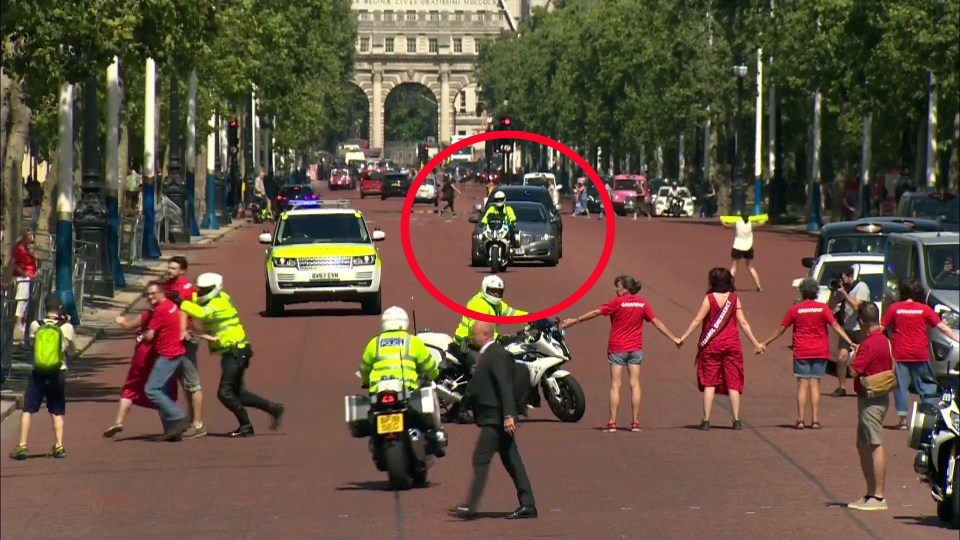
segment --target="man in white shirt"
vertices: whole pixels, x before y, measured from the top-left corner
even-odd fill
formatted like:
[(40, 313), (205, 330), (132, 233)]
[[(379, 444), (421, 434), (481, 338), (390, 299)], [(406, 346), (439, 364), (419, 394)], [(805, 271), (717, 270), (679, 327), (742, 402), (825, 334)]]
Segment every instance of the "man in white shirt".
[[(837, 292), (843, 299), (838, 311), (843, 314), (841, 323), (845, 331), (852, 341), (857, 344), (861, 343), (864, 337), (864, 333), (859, 325), (857, 314), (857, 310), (863, 302), (870, 302), (871, 291), (865, 282), (853, 279), (856, 272), (854, 267), (849, 267), (841, 272), (841, 283)], [(847, 367), (850, 360), (851, 350), (841, 338), (838, 344), (837, 374), (838, 382), (838, 388), (830, 395), (834, 397), (842, 397), (847, 394), (844, 386), (847, 376)]]
[(256, 177), (254, 187), (255, 196), (266, 202), (269, 215), (273, 216), (272, 202), (266, 195), (264, 182), (265, 174), (264, 169), (261, 169), (258, 176)]

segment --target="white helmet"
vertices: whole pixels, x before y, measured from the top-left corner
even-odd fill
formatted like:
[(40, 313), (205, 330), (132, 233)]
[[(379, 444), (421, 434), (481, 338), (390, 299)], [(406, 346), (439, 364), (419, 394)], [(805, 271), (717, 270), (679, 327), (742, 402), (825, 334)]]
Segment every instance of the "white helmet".
[(400, 330), (405, 331), (408, 329), (409, 319), (405, 310), (397, 306), (393, 306), (386, 309), (383, 313), (381, 319), (381, 326), (383, 332)]
[(485, 299), (491, 304), (496, 305), (500, 303), (503, 297), (504, 289), (504, 282), (498, 275), (488, 275), (482, 280), (481, 291)]
[(503, 208), (505, 204), (506, 198), (506, 194), (502, 191), (498, 191), (493, 194), (492, 199), (492, 204), (498, 208)]
[(197, 300), (199, 304), (204, 304), (221, 293), (223, 289), (223, 278), (220, 274), (212, 273), (203, 273), (198, 276), (196, 281), (197, 293)]

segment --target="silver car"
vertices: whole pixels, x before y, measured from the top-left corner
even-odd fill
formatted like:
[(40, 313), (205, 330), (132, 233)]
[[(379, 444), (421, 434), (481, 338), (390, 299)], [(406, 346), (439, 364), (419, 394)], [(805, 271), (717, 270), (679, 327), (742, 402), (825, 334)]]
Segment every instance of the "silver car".
[[(884, 288), (883, 303), (884, 307), (899, 300), (899, 288), (901, 281), (917, 279), (927, 292), (927, 303), (940, 317), (945, 324), (956, 332), (960, 326), (960, 240), (960, 232), (922, 232), (890, 235), (887, 242), (884, 267)], [(930, 328), (929, 335), (932, 368), (942, 383), (960, 376), (960, 345), (934, 328)]]
[[(541, 261), (550, 266), (557, 266), (559, 259), (559, 246), (557, 240), (559, 233), (556, 222), (552, 220), (548, 212), (540, 202), (526, 201), (512, 201), (507, 203), (513, 210), (517, 219), (517, 234), (520, 247), (513, 250), (512, 257), (513, 262)], [(486, 264), (486, 253), (481, 242), (483, 225), (478, 222), (478, 218), (470, 217), (472, 222), (476, 221), (476, 226), (472, 236), (471, 266), (482, 266)]]

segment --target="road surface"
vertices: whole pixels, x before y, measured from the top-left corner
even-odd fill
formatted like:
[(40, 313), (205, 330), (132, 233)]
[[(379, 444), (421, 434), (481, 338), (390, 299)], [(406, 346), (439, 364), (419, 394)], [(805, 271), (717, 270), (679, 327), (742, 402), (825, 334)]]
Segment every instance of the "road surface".
[[(444, 510), (462, 501), (471, 478), (470, 456), (478, 432), (474, 426), (449, 426), (449, 452), (430, 473), (431, 486), (398, 495), (386, 490), (385, 474), (374, 469), (365, 440), (351, 439), (343, 422), (343, 395), (360, 392), (354, 373), (366, 341), (378, 331), (379, 317), (361, 316), (353, 304), (292, 306), (283, 318), (264, 318), (263, 247), (256, 242), (262, 226), (250, 225), (212, 246), (186, 248), (191, 276), (207, 271), (221, 272), (257, 351), (246, 380), (253, 390), (288, 404), (281, 432), (269, 433), (267, 416), (251, 410), (257, 437), (238, 441), (215, 436), (174, 444), (149, 441), (161, 428), (154, 412), (135, 408), (117, 440), (104, 440), (100, 434), (112, 421), (133, 342), (117, 333), (95, 345), (70, 385), (64, 460), (2, 461), (2, 539), (357, 539), (634, 538), (731, 539), (913, 539), (956, 538), (955, 532), (939, 527), (932, 499), (913, 471), (905, 432), (886, 431), (889, 512), (866, 514), (839, 507), (864, 493), (855, 447), (855, 398), (822, 398), (822, 431), (794, 431), (795, 404), (788, 336), (781, 339), (763, 356), (748, 355), (742, 414), (744, 431), (731, 431), (727, 399), (718, 397), (710, 432), (700, 432), (701, 396), (696, 387), (692, 341), (679, 350), (648, 325), (645, 331), (642, 432), (600, 433), (607, 416), (608, 365), (605, 356), (608, 321), (597, 319), (567, 332), (573, 359), (569, 367), (585, 389), (589, 405), (581, 423), (561, 424), (544, 408), (519, 427), (518, 442), (536, 493), (540, 519), (512, 522), (494, 517), (517, 507), (514, 490), (503, 468), (495, 461), (480, 510), (493, 517), (465, 523), (447, 517)], [(700, 302), (710, 267), (728, 264), (732, 233), (719, 227), (672, 220), (619, 220), (613, 256), (600, 282), (565, 316), (576, 316), (611, 298), (613, 277), (626, 272), (637, 277), (658, 316), (676, 333), (683, 332)], [(565, 216), (565, 256), (557, 268), (512, 268), (504, 275), (508, 303), (522, 308), (543, 309), (580, 287), (597, 262), (603, 235), (603, 221)], [(382, 244), (384, 304), (415, 308), (417, 326), (452, 333), (459, 318), (425, 294), (404, 262), (399, 235), (400, 200), (360, 199), (342, 191), (387, 238)], [(476, 290), (485, 271), (468, 267), (470, 226), (464, 213), (452, 218), (418, 213), (412, 220), (413, 244), (425, 272), (445, 294), (464, 303)], [(813, 251), (811, 238), (760, 231), (755, 253), (765, 291), (741, 293), (746, 314), (759, 338), (770, 335), (794, 297), (789, 282), (804, 272), (799, 260)], [(220, 434), (236, 427), (234, 418), (215, 400), (218, 364), (203, 352), (200, 370), (206, 394), (205, 419), (208, 429)], [(30, 451), (40, 454), (52, 444), (47, 419), (41, 414), (34, 423)], [(4, 453), (16, 445), (17, 413), (1, 425)], [(629, 391), (625, 384), (620, 413), (621, 425), (629, 425)], [(825, 380), (824, 392), (833, 390), (834, 379)], [(461, 209), (474, 201), (459, 199)]]

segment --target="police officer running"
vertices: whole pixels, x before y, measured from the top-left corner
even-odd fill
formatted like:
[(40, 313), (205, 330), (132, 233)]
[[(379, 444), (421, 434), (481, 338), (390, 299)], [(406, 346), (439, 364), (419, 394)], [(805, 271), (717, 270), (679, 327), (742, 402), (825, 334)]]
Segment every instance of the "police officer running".
[[(359, 371), (363, 386), (368, 388), (371, 395), (377, 393), (379, 380), (387, 378), (402, 380), (407, 389), (414, 392), (419, 391), (421, 378), (433, 381), (439, 376), (439, 366), (420, 338), (407, 332), (409, 321), (408, 315), (402, 308), (394, 306), (385, 310), (381, 318), (381, 332), (369, 341), (364, 351)], [(433, 435), (433, 444), (432, 453), (438, 457), (444, 457), (445, 451), (446, 435), (441, 425), (430, 425), (429, 428)]]
[(491, 198), (492, 201), (479, 222), (483, 225), (487, 225), (490, 218), (501, 219), (509, 226), (510, 241), (512, 246), (517, 247), (518, 245), (516, 235), (516, 217), (512, 207), (506, 204), (506, 194), (502, 191), (496, 191)]
[(223, 277), (215, 273), (205, 273), (198, 276), (196, 283), (196, 301), (182, 299), (175, 295), (172, 299), (189, 316), (202, 324), (205, 338), (209, 343), (209, 349), (212, 354), (221, 356), (221, 366), (222, 372), (217, 395), (221, 403), (235, 415), (240, 425), (237, 429), (229, 433), (229, 437), (250, 437), (255, 434), (245, 408), (252, 407), (268, 413), (272, 418), (270, 429), (275, 431), (279, 428), (284, 409), (283, 404), (271, 402), (247, 390), (244, 383), (244, 374), (253, 355), (251, 346), (247, 339), (237, 311), (223, 287)]

